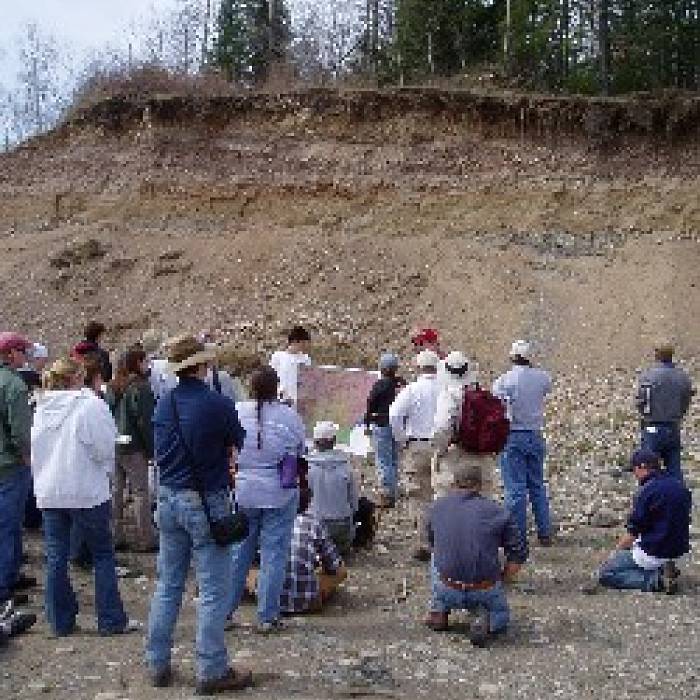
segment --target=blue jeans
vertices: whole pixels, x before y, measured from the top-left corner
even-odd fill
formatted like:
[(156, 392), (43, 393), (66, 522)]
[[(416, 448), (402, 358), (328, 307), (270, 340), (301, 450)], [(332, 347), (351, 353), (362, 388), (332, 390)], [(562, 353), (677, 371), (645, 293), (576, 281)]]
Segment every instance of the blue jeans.
[(639, 567), (634, 561), (631, 550), (620, 550), (614, 554), (604, 563), (599, 572), (599, 583), (605, 587), (619, 589), (633, 589), (645, 591), (658, 591), (661, 586), (661, 574), (660, 569), (649, 570)]
[(523, 538), (527, 542), (526, 506), (528, 493), (535, 520), (539, 538), (549, 537), (551, 527), (548, 497), (545, 486), (543, 469), (545, 453), (545, 441), (539, 431), (511, 431), (500, 460), (506, 506), (514, 516)]
[(397, 444), (393, 436), (391, 426), (375, 426), (371, 429), (374, 441), (375, 455), (375, 460), (382, 490), (388, 497), (397, 498), (397, 476), (398, 454)]
[(233, 547), (233, 587), (228, 611), (233, 611), (237, 609), (244, 591), (247, 576), (259, 545), (260, 548), (260, 570), (257, 593), (258, 605), (258, 618), (261, 623), (272, 622), (280, 618), (280, 597), (284, 583), (287, 564), (290, 554), (292, 532), (298, 506), (298, 494), (294, 494), (287, 505), (280, 508), (241, 508), (248, 518), (249, 528), (248, 537)]
[(670, 474), (683, 481), (681, 469), (681, 443), (679, 426), (672, 424), (656, 424), (642, 427), (641, 446), (654, 452), (663, 460), (666, 470)]
[(92, 568), (92, 559), (89, 548), (76, 521), (72, 521), (70, 536), (70, 545), (69, 556), (72, 563), (80, 567), (88, 570)]
[(31, 483), (31, 472), (29, 468), (24, 466), (18, 466), (7, 476), (0, 480), (0, 600), (9, 597), (20, 573), (23, 552), (22, 545), (22, 526), (26, 501)]
[(448, 613), (455, 609), (463, 609), (472, 610), (481, 605), (489, 612), (489, 631), (495, 633), (505, 630), (509, 622), (510, 616), (509, 608), (502, 583), (498, 582), (491, 588), (486, 590), (460, 591), (448, 587), (443, 584), (435, 567), (431, 565), (431, 611)]
[[(160, 533), (160, 547), (157, 562), (158, 578), (150, 609), (146, 650), (147, 663), (152, 671), (158, 672), (170, 667), (173, 635), (179, 612), (191, 559), (193, 559), (199, 593), (197, 612), (196, 645), (197, 676), (200, 681), (213, 680), (222, 677), (228, 669), (228, 657), (224, 635), (225, 620), (228, 609), (231, 574), (231, 548), (217, 545), (212, 538), (209, 524), (198, 492), (187, 490), (174, 490), (162, 485), (159, 489), (157, 513), (156, 517)], [(210, 494), (207, 501), (212, 517), (219, 518), (231, 509), (227, 491)]]
[(73, 631), (78, 610), (78, 603), (69, 578), (68, 570), (71, 530), (73, 522), (77, 525), (91, 553), (94, 562), (95, 600), (99, 633), (106, 634), (120, 632), (126, 627), (128, 620), (119, 594), (111, 529), (111, 502), (107, 501), (101, 505), (85, 509), (48, 509), (43, 511), (43, 522), (46, 552), (46, 571), (45, 608), (48, 621), (55, 635), (60, 636), (69, 634)]

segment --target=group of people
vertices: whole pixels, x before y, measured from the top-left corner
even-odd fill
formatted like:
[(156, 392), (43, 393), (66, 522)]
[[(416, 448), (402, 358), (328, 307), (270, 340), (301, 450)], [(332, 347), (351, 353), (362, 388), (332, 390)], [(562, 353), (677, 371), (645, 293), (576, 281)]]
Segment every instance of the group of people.
[[(15, 332), (0, 332), (0, 601), (0, 639), (27, 630), (37, 619), (19, 609), (36, 581), (22, 573), (22, 522), (27, 501), (34, 501), (42, 517), (46, 552), (45, 614), (54, 636), (75, 633), (78, 602), (69, 578), (69, 561), (94, 568), (98, 632), (105, 635), (130, 633), (141, 627), (125, 613), (118, 585), (115, 550), (158, 552), (157, 580), (147, 625), (146, 660), (154, 687), (171, 685), (173, 636), (191, 562), (197, 576), (197, 691), (204, 694), (241, 689), (252, 683), (251, 672), (230, 666), (224, 630), (237, 624), (237, 610), (247, 590), (257, 596), (257, 630), (265, 635), (284, 628), (283, 615), (318, 611), (347, 575), (345, 560), (372, 518), (372, 504), (361, 495), (349, 455), (336, 444), (338, 426), (327, 420), (315, 424), (311, 443), (296, 407), (299, 367), (311, 364), (309, 331), (297, 325), (288, 335), (288, 346), (252, 373), (248, 386), (218, 367), (216, 349), (209, 337), (181, 336), (163, 344), (165, 357), (149, 357), (144, 342), (131, 347), (118, 358), (115, 369), (100, 342), (105, 326), (93, 321), (68, 356), (48, 364), (48, 350)], [(544, 472), (544, 405), (552, 384), (549, 373), (535, 366), (531, 344), (519, 339), (510, 348), (512, 367), (487, 388), (481, 386), (475, 365), (463, 351), (443, 352), (435, 329), (422, 329), (413, 336), (415, 377), (408, 382), (399, 375), (399, 356), (386, 351), (379, 359), (380, 376), (370, 391), (363, 423), (373, 442), (380, 489), (377, 507), (390, 510), (405, 498), (416, 532), (414, 557), (431, 564), (431, 604), (425, 623), (435, 631), (447, 630), (452, 609), (473, 610), (469, 637), (479, 647), (508, 627), (509, 613), (504, 584), (513, 579), (528, 557), (527, 502), (529, 496), (540, 546), (551, 546), (553, 538)], [(656, 365), (642, 375), (636, 399), (642, 426), (641, 445), (630, 461), (640, 485), (624, 536), (598, 575), (601, 586), (676, 592), (679, 572), (674, 561), (689, 550), (690, 494), (682, 482), (679, 427), (694, 393), (688, 375), (672, 363), (672, 347), (658, 347)], [(497, 467), (503, 482), (504, 505), (492, 499)]]

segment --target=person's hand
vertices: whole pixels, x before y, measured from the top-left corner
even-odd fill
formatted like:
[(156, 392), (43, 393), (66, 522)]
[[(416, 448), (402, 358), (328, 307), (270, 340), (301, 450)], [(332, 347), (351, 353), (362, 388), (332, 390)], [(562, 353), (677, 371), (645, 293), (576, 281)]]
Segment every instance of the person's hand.
[(506, 583), (513, 583), (516, 579), (519, 571), (522, 566), (518, 564), (513, 562), (506, 562), (502, 574), (503, 581)]

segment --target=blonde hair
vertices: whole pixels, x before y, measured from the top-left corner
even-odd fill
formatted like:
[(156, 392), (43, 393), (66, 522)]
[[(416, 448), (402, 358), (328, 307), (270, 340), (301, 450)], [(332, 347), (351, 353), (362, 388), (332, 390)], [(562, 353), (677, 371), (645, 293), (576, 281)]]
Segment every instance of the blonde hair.
[(82, 369), (80, 364), (69, 358), (60, 358), (53, 363), (49, 368), (44, 371), (42, 379), (43, 387), (48, 390), (59, 390), (72, 388), (72, 380)]

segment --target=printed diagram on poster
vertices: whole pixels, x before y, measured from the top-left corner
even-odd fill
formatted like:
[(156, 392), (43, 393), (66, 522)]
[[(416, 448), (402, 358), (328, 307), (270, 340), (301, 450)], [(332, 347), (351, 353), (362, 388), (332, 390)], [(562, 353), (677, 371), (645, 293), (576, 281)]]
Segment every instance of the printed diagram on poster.
[(317, 421), (328, 420), (335, 422), (340, 426), (337, 442), (348, 445), (353, 427), (362, 421), (365, 414), (367, 398), (372, 387), (379, 376), (378, 372), (332, 366), (299, 366), (297, 408), (305, 423), (307, 434), (311, 434), (314, 425)]

